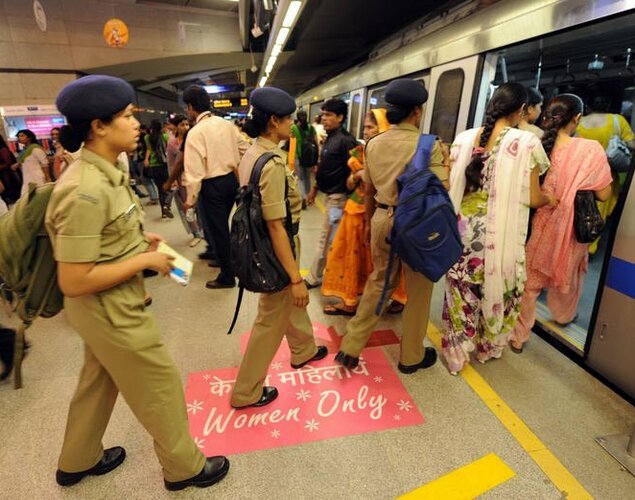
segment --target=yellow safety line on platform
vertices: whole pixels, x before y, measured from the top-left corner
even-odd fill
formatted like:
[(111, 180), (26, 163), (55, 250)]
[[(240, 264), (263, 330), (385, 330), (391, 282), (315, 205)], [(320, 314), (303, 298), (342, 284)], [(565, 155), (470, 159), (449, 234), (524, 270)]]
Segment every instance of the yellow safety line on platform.
[[(459, 373), (462, 377), (501, 422), (533, 460), (537, 464), (565, 498), (579, 500), (593, 498), (551, 451), (547, 448), (522, 420), (501, 398), (477, 371), (472, 366), (468, 365)], [(428, 336), (439, 350), (441, 347), (441, 334), (437, 328), (429, 323)]]
[(319, 197), (316, 197), (314, 202), (317, 207), (323, 214), (326, 213), (326, 208)]
[(480, 495), (514, 477), (515, 473), (508, 465), (495, 454), (491, 453), (484, 457), (451, 472), (427, 484), (400, 497), (399, 500), (431, 499), (456, 500), (470, 500)]

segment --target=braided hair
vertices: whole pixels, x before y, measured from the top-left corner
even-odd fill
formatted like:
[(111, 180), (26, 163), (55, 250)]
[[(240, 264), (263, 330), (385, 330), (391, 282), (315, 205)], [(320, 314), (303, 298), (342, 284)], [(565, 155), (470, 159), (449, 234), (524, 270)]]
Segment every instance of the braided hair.
[(484, 149), (490, 138), (497, 120), (507, 116), (519, 110), (527, 101), (527, 92), (524, 86), (518, 83), (505, 83), (497, 88), (488, 104), (479, 143), (479, 148), (475, 148), (470, 162), (467, 166), (465, 171), (466, 179), (466, 192), (476, 192), (480, 187), (480, 179), (482, 170), (484, 166), (484, 158), (485, 154)]
[(554, 146), (559, 130), (569, 124), (574, 117), (583, 112), (584, 108), (582, 99), (576, 95), (572, 94), (562, 94), (553, 98), (549, 103), (545, 111), (542, 123), (542, 127), (545, 133), (542, 139), (542, 144), (544, 149), (548, 156), (550, 156)]

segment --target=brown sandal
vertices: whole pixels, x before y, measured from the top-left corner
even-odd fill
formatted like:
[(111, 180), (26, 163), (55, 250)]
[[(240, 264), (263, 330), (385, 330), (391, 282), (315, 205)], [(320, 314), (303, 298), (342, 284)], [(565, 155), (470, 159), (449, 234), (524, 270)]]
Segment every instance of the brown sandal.
[(399, 314), (403, 312), (405, 305), (397, 301), (393, 300), (386, 310), (387, 314)]
[(324, 314), (328, 315), (337, 316), (339, 315), (344, 316), (348, 316), (350, 317), (356, 315), (356, 309), (352, 310), (347, 310), (345, 305), (339, 304), (334, 305), (328, 304), (323, 309)]

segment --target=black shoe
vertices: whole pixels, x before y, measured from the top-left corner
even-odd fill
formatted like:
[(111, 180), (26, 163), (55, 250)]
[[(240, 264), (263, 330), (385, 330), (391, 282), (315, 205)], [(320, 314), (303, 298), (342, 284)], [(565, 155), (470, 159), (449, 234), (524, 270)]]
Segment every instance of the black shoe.
[(143, 272), (143, 277), (145, 278), (157, 276), (159, 274), (157, 271), (150, 269), (144, 269)]
[(265, 406), (274, 401), (279, 395), (278, 391), (275, 387), (269, 386), (264, 386), (262, 391), (262, 395), (260, 399), (254, 403), (245, 406), (235, 407), (233, 408), (240, 409), (254, 407), (260, 407)]
[(207, 457), (203, 470), (199, 474), (187, 480), (171, 482), (164, 479), (165, 488), (171, 491), (177, 491), (192, 486), (203, 488), (211, 486), (220, 481), (227, 475), (230, 467), (230, 461), (223, 456)]
[(215, 260), (217, 256), (213, 253), (208, 250), (206, 250), (206, 251), (199, 254), (198, 253), (198, 258), (204, 260)]
[(318, 349), (316, 353), (313, 357), (302, 363), (297, 365), (291, 364), (292, 369), (299, 369), (303, 367), (307, 364), (313, 361), (318, 361), (324, 358), (328, 355), (328, 350), (326, 346), (318, 346)]
[(304, 280), (305, 286), (306, 286), (308, 290), (322, 286), (321, 285), (321, 283), (312, 284), (310, 283), (305, 279)]
[(152, 297), (149, 297), (144, 300), (144, 307), (150, 307), (152, 305), (153, 301)]
[(306, 199), (303, 199), (302, 201), (302, 205), (301, 209), (304, 210), (308, 209), (307, 208), (307, 203)]
[(148, 195), (138, 190), (136, 190), (135, 193), (138, 197), (138, 198), (142, 199), (143, 198), (147, 198), (148, 196)]
[(171, 208), (165, 207), (163, 207), (162, 212), (162, 217), (173, 219), (174, 217), (174, 215), (170, 209)]
[(415, 365), (410, 365), (406, 366), (399, 363), (398, 366), (399, 371), (405, 374), (410, 374), (414, 373), (419, 369), (424, 369), (428, 368), (432, 366), (436, 363), (437, 359), (437, 354), (436, 350), (432, 347), (426, 347), (424, 357), (421, 362)]
[(207, 281), (205, 285), (207, 289), (226, 289), (233, 288), (236, 286), (234, 280), (228, 282), (222, 281), (221, 282), (218, 278), (216, 279), (211, 281)]
[(121, 447), (115, 447), (105, 450), (102, 459), (93, 467), (87, 470), (81, 472), (69, 473), (58, 469), (56, 473), (56, 480), (59, 485), (64, 486), (70, 486), (79, 482), (85, 477), (91, 475), (103, 475), (108, 473), (122, 464), (125, 459), (126, 455), (125, 449)]
[(335, 358), (335, 360), (345, 367), (351, 369), (353, 369), (357, 367), (359, 363), (359, 358), (351, 356), (340, 351), (339, 351)]

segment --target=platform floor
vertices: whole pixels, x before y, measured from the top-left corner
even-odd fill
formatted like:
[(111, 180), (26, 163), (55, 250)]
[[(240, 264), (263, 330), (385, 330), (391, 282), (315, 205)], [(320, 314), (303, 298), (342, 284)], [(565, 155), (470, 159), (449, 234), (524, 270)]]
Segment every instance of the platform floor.
[[(417, 375), (399, 375), (426, 419), (422, 425), (231, 456), (232, 468), (224, 482), (205, 490), (188, 489), (178, 495), (164, 491), (160, 467), (154, 454), (151, 440), (120, 397), (104, 440), (105, 446), (124, 445), (129, 453), (125, 464), (107, 476), (90, 478), (67, 490), (55, 485), (54, 474), (64, 430), (67, 409), (82, 362), (82, 344), (62, 315), (37, 322), (28, 333), (33, 346), (24, 364), (25, 388), (14, 392), (11, 383), (0, 385), (0, 499), (84, 498), (88, 499), (145, 498), (291, 499), (396, 498), (493, 452), (512, 469), (516, 475), (481, 494), (484, 499), (542, 499), (585, 498), (584, 490), (594, 499), (635, 499), (635, 479), (594, 442), (596, 436), (630, 432), (635, 422), (635, 408), (536, 336), (521, 355), (506, 351), (501, 359), (475, 367), (472, 379), (483, 382), (476, 393), (466, 376), (452, 377), (441, 363)], [(225, 335), (235, 305), (236, 291), (209, 291), (203, 285), (217, 273), (198, 260), (192, 284), (184, 290), (170, 280), (157, 277), (146, 280), (165, 342), (185, 380), (191, 372), (240, 364), (239, 335)], [(179, 220), (160, 221), (157, 207), (148, 207), (148, 229), (162, 233), (175, 248), (194, 259), (204, 245), (191, 249)], [(308, 267), (323, 215), (316, 206), (305, 212), (302, 224), (303, 267)], [(309, 309), (312, 319), (335, 327), (342, 332), (346, 320), (322, 315), (319, 290), (312, 290)], [(256, 312), (256, 296), (248, 295), (235, 331), (248, 331)], [(440, 325), (442, 286), (436, 285), (431, 314), (431, 333)], [(557, 461), (543, 473), (534, 458), (551, 452)], [(400, 319), (391, 317), (379, 325), (400, 330)], [(384, 347), (390, 361), (397, 363), (398, 346)], [(521, 419), (511, 423), (505, 404)], [(499, 420), (488, 404), (503, 416)], [(463, 483), (455, 485), (460, 493)]]

